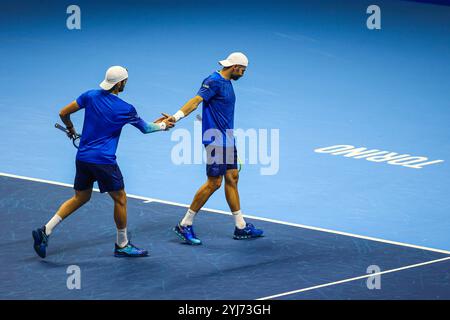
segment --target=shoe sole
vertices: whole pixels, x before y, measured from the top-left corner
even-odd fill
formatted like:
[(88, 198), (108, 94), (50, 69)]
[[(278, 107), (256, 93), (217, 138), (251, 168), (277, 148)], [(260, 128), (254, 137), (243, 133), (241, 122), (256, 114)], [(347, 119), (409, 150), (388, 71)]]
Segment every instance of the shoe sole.
[(43, 253), (43, 254), (35, 247), (37, 247), (36, 243), (39, 242), (39, 237), (38, 233), (34, 230), (32, 231), (32, 235), (34, 242), (34, 243), (33, 247), (36, 253), (39, 257), (44, 258), (46, 257), (46, 252)]
[(130, 255), (126, 254), (114, 253), (114, 257), (121, 258), (135, 258), (144, 257), (148, 257), (149, 255), (148, 253), (144, 255)]
[(263, 237), (265, 235), (253, 236), (238, 236), (234, 235), (233, 238), (233, 239), (237, 240), (241, 240), (254, 239)]
[(174, 228), (172, 229), (175, 234), (182, 240), (186, 243), (190, 245), (199, 245), (203, 244), (201, 242), (199, 243), (195, 243), (191, 242), (188, 240), (181, 234), (175, 229), (177, 228)]

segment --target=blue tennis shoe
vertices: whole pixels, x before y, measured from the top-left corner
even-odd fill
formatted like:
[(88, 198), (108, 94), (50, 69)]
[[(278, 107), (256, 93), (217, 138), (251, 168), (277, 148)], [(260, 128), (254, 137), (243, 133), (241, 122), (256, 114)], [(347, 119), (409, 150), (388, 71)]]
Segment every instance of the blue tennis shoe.
[(121, 248), (116, 244), (115, 245), (114, 256), (117, 257), (144, 257), (148, 256), (148, 251), (143, 249), (140, 249), (135, 246), (129, 242), (128, 243), (125, 247)]
[(259, 229), (256, 229), (254, 225), (250, 223), (247, 223), (245, 228), (244, 229), (240, 229), (236, 227), (235, 228), (233, 239), (240, 240), (254, 238), (262, 237), (263, 235), (263, 230)]
[(48, 242), (49, 236), (46, 235), (45, 230), (45, 226), (32, 231), (32, 235), (34, 240), (34, 246), (33, 246), (35, 251), (41, 258), (45, 258), (46, 256), (46, 249), (48, 245)]
[(179, 224), (172, 230), (176, 233), (178, 237), (187, 243), (191, 245), (199, 245), (202, 243), (200, 239), (198, 239), (194, 231), (192, 226), (188, 226), (184, 227)]

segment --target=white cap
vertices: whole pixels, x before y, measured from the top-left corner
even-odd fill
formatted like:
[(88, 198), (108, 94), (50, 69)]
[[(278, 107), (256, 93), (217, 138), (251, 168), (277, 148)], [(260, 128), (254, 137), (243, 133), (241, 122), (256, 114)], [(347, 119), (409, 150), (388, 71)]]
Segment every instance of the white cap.
[(235, 65), (249, 66), (248, 65), (248, 59), (243, 53), (239, 52), (233, 52), (235, 53), (231, 53), (227, 58), (227, 59), (219, 61), (219, 64), (225, 67), (229, 67)]
[(105, 90), (110, 90), (113, 86), (121, 81), (126, 79), (128, 78), (128, 74), (127, 70), (123, 67), (119, 66), (112, 66), (107, 70), (104, 81), (100, 83), (100, 87)]

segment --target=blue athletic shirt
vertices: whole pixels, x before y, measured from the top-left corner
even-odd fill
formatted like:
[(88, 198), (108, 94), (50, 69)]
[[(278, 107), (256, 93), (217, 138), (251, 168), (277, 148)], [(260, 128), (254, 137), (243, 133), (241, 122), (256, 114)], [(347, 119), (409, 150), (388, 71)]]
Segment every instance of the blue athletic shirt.
[[(234, 139), (233, 132), (234, 124), (235, 94), (231, 81), (222, 77), (218, 71), (216, 71), (204, 80), (200, 89), (197, 94), (203, 98), (202, 123), (202, 141), (204, 145), (211, 144), (221, 146), (234, 147)], [(211, 129), (215, 130), (221, 133), (222, 139), (216, 139), (214, 135), (205, 135), (206, 132)]]
[(85, 109), (84, 123), (78, 151), (76, 157), (77, 160), (89, 163), (104, 164), (116, 164), (116, 152), (122, 128), (125, 124), (130, 124), (134, 126), (144, 133), (148, 133), (159, 130), (159, 125), (152, 123), (148, 123), (141, 119), (132, 105), (124, 101), (117, 96), (105, 90), (90, 90), (78, 97), (76, 101), (78, 105), (81, 109)]

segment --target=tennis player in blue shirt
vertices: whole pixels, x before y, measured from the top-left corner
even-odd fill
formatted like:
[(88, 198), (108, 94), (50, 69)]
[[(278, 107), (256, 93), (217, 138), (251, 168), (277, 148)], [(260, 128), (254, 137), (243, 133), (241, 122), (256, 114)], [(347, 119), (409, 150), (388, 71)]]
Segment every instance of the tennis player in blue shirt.
[(239, 174), (237, 160), (237, 153), (233, 134), (234, 122), (235, 96), (231, 80), (237, 80), (243, 76), (248, 65), (248, 58), (242, 53), (236, 52), (229, 55), (226, 59), (218, 62), (223, 68), (219, 71), (215, 72), (204, 80), (200, 89), (195, 97), (191, 99), (177, 112), (172, 116), (171, 120), (178, 121), (192, 112), (203, 102), (202, 123), (202, 129), (203, 143), (206, 149), (207, 157), (206, 171), (207, 175), (207, 180), (197, 192), (186, 214), (179, 224), (175, 226), (174, 230), (177, 235), (188, 244), (198, 245), (202, 242), (196, 235), (192, 226), (195, 215), (201, 209), (212, 194), (221, 187), (222, 181), (225, 177), (225, 191), (226, 199), (235, 220), (234, 238), (239, 240), (259, 237), (263, 235), (263, 231), (255, 228), (252, 224), (246, 223), (241, 211), (239, 194), (237, 189)]
[(153, 123), (148, 123), (139, 117), (134, 107), (118, 97), (119, 92), (123, 92), (128, 79), (128, 73), (126, 69), (120, 66), (113, 66), (107, 70), (105, 80), (100, 84), (101, 90), (91, 90), (84, 93), (60, 111), (60, 116), (67, 128), (69, 137), (73, 137), (76, 133), (69, 116), (81, 109), (85, 109), (84, 123), (79, 147), (76, 157), (76, 173), (74, 185), (75, 195), (64, 203), (46, 225), (33, 231), (34, 249), (41, 258), (45, 258), (48, 239), (54, 228), (63, 220), (90, 200), (94, 182), (97, 181), (101, 193), (107, 192), (114, 201), (114, 218), (117, 228), (117, 236), (114, 253), (115, 257), (140, 257), (149, 255), (147, 251), (136, 247), (127, 240), (127, 202), (123, 178), (119, 167), (116, 161), (116, 152), (122, 128), (125, 124), (131, 124), (145, 134), (157, 131), (166, 130), (174, 126), (174, 122), (166, 117), (162, 117)]

